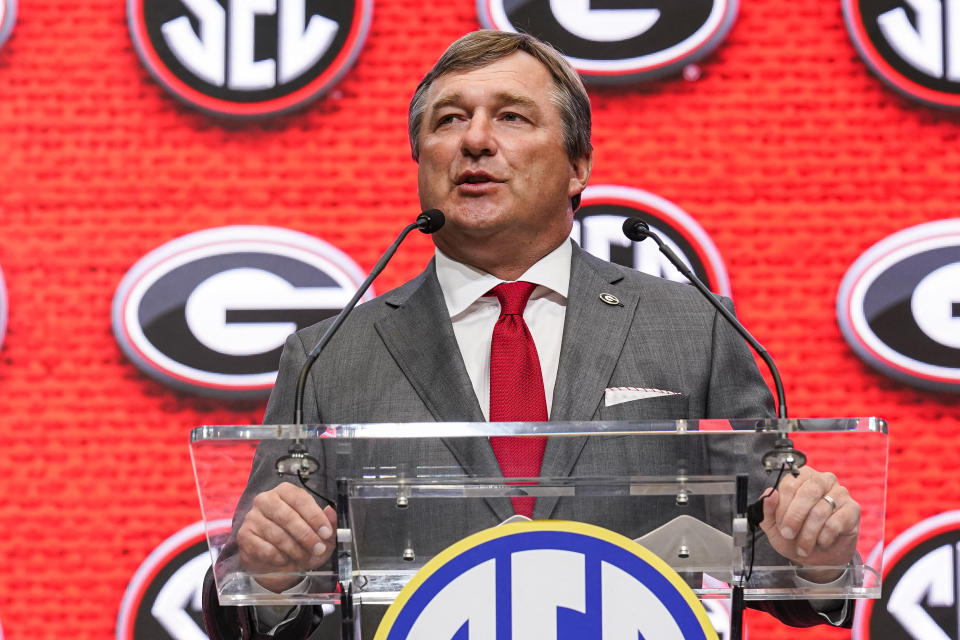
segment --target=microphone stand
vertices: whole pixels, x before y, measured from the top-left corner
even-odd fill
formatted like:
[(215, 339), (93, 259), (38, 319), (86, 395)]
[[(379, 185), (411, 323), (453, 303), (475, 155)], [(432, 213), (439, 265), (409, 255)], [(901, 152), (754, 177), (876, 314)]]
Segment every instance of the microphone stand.
[(688, 279), (758, 354), (768, 367), (771, 373), (774, 383), (778, 401), (778, 418), (787, 419), (787, 412), (783, 384), (777, 368), (772, 358), (764, 347), (760, 344), (728, 309), (721, 304), (719, 300), (679, 257), (665, 244), (659, 236), (649, 229), (649, 225), (640, 218), (628, 218), (623, 225), (623, 232), (629, 240), (639, 242), (649, 237), (657, 244), (659, 249), (684, 277)]
[(278, 474), (296, 475), (302, 482), (319, 469), (319, 462), (307, 452), (301, 441), (302, 437), (303, 410), (305, 387), (309, 372), (323, 349), (329, 342), (376, 278), (383, 270), (408, 234), (415, 229), (427, 234), (431, 234), (437, 231), (443, 226), (445, 219), (442, 212), (435, 208), (421, 213), (414, 222), (406, 226), (377, 262), (367, 277), (309, 353), (299, 375), (295, 395), (295, 439), (287, 454), (278, 459), (275, 464)]
[[(622, 229), (626, 237), (632, 241), (639, 242), (647, 238), (652, 239), (674, 267), (696, 287), (699, 291), (758, 354), (768, 367), (774, 381), (778, 402), (778, 410), (777, 414), (780, 419), (787, 419), (787, 411), (783, 384), (774, 361), (767, 351), (691, 270), (649, 227), (645, 220), (633, 217), (624, 221)], [(732, 584), (731, 603), (731, 640), (743, 640), (743, 621), (745, 588), (742, 579), (739, 584)], [(771, 458), (771, 466), (775, 460), (789, 459), (790, 463), (789, 469), (795, 476), (805, 461), (805, 457), (799, 452), (793, 449), (791, 440), (782, 436), (775, 446), (775, 450), (767, 453), (764, 457), (764, 465), (767, 466), (767, 458)], [(749, 514), (755, 516), (759, 511), (759, 519), (762, 520), (762, 498), (752, 505), (747, 506), (747, 476), (740, 476), (737, 483), (737, 517), (746, 520)]]
[[(319, 461), (309, 453), (301, 441), (302, 435), (303, 409), (305, 388), (309, 372), (321, 353), (376, 278), (383, 270), (408, 234), (415, 229), (430, 235), (440, 229), (446, 220), (438, 209), (431, 209), (420, 214), (414, 223), (407, 225), (380, 258), (367, 277), (311, 350), (299, 374), (295, 398), (295, 439), (287, 454), (276, 459), (275, 468), (279, 475), (295, 475), (303, 487), (335, 508), (338, 514), (338, 530), (347, 526), (349, 520), (346, 491), (338, 484), (337, 501), (321, 495), (306, 484), (306, 480), (320, 468)], [(341, 595), (341, 638), (354, 638), (354, 606), (352, 581), (342, 579), (337, 582)], [(339, 557), (334, 557), (334, 571), (338, 574)], [(338, 533), (338, 547), (345, 544), (342, 534)]]

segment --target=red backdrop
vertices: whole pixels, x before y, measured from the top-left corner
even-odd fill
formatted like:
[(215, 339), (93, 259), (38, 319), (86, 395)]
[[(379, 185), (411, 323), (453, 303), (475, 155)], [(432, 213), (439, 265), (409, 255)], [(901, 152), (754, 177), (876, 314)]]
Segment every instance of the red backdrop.
[[(7, 638), (112, 638), (120, 599), (137, 566), (163, 539), (200, 518), (188, 453), (188, 432), (194, 425), (259, 422), (264, 403), (203, 399), (172, 390), (144, 376), (123, 356), (110, 330), (110, 301), (122, 276), (143, 254), (184, 233), (226, 224), (269, 224), (313, 233), (343, 250), (368, 270), (396, 231), (417, 212), (415, 165), (410, 159), (404, 124), (411, 89), (449, 42), (478, 25), (474, 0), (384, 0), (376, 2), (371, 29), (354, 68), (328, 94), (296, 113), (251, 123), (224, 122), (177, 103), (148, 75), (133, 49), (121, 0), (23, 0), (13, 36), (0, 51), (0, 262), (9, 290), (9, 326), (0, 356), (0, 617)], [(943, 450), (944, 435), (960, 446), (958, 396), (913, 389), (874, 372), (853, 355), (840, 335), (833, 311), (838, 285), (847, 268), (866, 248), (895, 231), (921, 222), (952, 217), (960, 197), (958, 116), (911, 103), (886, 88), (861, 62), (845, 30), (839, 0), (743, 0), (737, 23), (721, 48), (703, 62), (700, 80), (674, 78), (641, 85), (591, 88), (596, 153), (593, 183), (633, 186), (662, 195), (691, 213), (714, 239), (726, 262), (741, 317), (777, 359), (787, 385), (793, 416), (879, 415), (889, 420), (892, 436), (887, 540), (924, 517), (960, 506), (960, 485), (936, 480), (953, 476), (956, 456)], [(382, 292), (417, 273), (432, 251), (427, 238), (417, 237), (406, 244), (376, 286)], [(849, 632), (832, 630), (786, 631), (759, 614), (750, 617), (753, 638), (848, 638)]]

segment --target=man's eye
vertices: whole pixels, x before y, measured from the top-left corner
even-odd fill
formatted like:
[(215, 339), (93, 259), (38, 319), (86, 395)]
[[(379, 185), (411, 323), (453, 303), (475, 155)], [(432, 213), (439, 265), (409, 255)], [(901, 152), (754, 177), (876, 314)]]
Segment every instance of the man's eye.
[(518, 114), (511, 112), (507, 112), (502, 115), (501, 118), (509, 122), (515, 122), (523, 120), (522, 116)]
[(437, 126), (443, 126), (441, 125), (451, 124), (455, 119), (455, 115), (450, 114), (439, 117), (437, 121)]

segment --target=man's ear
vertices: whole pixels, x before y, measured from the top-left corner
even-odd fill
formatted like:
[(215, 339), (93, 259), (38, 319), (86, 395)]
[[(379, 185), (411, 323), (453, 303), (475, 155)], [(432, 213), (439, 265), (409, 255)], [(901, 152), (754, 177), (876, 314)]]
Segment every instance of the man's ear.
[(575, 160), (571, 161), (571, 171), (568, 192), (574, 211), (580, 206), (580, 195), (586, 187), (592, 170), (592, 150), (586, 154)]

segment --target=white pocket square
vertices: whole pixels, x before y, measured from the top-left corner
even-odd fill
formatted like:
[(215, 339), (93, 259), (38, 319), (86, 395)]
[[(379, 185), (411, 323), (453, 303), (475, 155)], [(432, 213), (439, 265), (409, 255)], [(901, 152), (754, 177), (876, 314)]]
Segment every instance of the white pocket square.
[(605, 406), (609, 407), (619, 404), (636, 400), (666, 396), (679, 395), (679, 393), (667, 390), (649, 388), (629, 387), (613, 387), (605, 389)]

